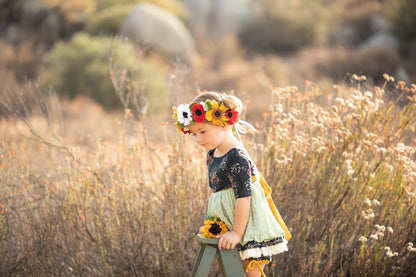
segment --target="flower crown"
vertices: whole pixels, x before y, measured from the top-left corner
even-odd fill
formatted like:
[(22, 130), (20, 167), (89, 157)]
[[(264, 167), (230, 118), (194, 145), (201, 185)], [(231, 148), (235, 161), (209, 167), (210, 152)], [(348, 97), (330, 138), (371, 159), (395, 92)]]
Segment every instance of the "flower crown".
[(185, 134), (189, 133), (187, 126), (195, 122), (203, 122), (206, 120), (211, 123), (217, 125), (224, 126), (228, 125), (232, 125), (238, 121), (238, 111), (227, 108), (222, 101), (220, 102), (213, 100), (208, 99), (204, 102), (198, 103), (194, 102), (190, 104), (181, 104), (177, 107), (173, 107), (173, 111), (174, 113), (172, 117), (176, 120), (176, 125), (178, 128), (178, 132), (182, 131)]

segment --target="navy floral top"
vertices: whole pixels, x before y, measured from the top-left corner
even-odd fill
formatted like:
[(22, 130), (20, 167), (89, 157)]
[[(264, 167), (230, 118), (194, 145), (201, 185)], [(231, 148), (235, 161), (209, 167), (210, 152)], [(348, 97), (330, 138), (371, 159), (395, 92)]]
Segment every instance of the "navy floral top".
[(236, 198), (241, 198), (251, 196), (251, 177), (254, 173), (254, 165), (245, 151), (237, 148), (233, 148), (223, 156), (219, 157), (214, 157), (213, 154), (215, 149), (208, 151), (207, 160), (209, 179), (209, 185), (213, 192), (217, 192), (226, 189), (233, 188)]

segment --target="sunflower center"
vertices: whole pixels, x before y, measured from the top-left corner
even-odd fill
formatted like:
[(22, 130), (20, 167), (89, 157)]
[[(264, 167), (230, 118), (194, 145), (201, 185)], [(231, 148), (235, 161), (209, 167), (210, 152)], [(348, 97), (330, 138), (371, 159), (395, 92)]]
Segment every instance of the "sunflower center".
[(215, 235), (220, 234), (222, 230), (219, 224), (215, 223), (213, 223), (209, 229), (209, 232)]
[(220, 118), (221, 116), (221, 112), (218, 110), (217, 109), (214, 113), (214, 117), (216, 118)]

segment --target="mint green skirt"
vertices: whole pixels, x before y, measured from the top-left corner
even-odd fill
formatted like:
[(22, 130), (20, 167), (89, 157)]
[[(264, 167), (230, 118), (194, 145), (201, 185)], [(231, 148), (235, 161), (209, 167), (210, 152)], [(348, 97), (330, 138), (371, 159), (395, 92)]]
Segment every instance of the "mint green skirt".
[[(278, 223), (270, 209), (262, 187), (257, 178), (251, 185), (251, 195), (250, 215), (246, 230), (240, 244), (243, 246), (249, 242), (252, 246), (253, 242), (259, 242), (259, 247), (252, 247), (240, 252), (240, 258), (243, 260), (251, 258), (256, 258), (270, 256), (287, 251), (287, 242), (284, 238), (284, 232), (279, 223)], [(207, 215), (222, 219), (232, 231), (235, 214), (235, 206), (236, 198), (233, 189), (231, 188), (211, 194), (208, 205)], [(280, 243), (266, 246), (264, 243), (277, 238), (282, 238)]]

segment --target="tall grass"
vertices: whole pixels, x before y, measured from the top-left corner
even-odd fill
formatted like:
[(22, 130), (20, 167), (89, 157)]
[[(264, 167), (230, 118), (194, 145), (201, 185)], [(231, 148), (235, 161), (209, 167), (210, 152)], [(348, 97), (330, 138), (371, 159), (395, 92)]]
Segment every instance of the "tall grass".
[[(5, 119), (0, 122), (0, 275), (5, 276), (188, 276), (198, 247), (195, 237), (204, 216), (208, 196), (206, 175), (205, 154), (191, 139), (177, 134), (173, 124), (151, 125), (135, 122), (127, 109), (124, 115), (101, 114), (87, 113), (88, 122), (97, 116), (99, 124), (93, 124), (81, 135), (75, 131), (57, 136), (59, 126), (37, 115)], [(254, 138), (246, 137), (246, 146), (273, 189), (273, 197), (293, 235), (289, 243), (290, 252), (277, 256), (266, 269), (267, 276), (411, 276), (416, 269), (416, 251), (410, 243), (416, 243), (415, 152), (415, 104), (411, 99), (404, 107), (385, 101), (384, 88), (363, 89), (361, 77), (357, 77), (357, 87), (335, 87), (333, 93), (325, 94), (309, 82), (301, 92), (295, 87), (275, 88), (271, 91), (272, 104), (257, 127), (260, 132)], [(397, 89), (410, 97), (415, 93), (416, 87), (402, 84)], [(85, 129), (80, 121), (72, 122), (64, 118), (62, 123), (74, 130)], [(163, 137), (156, 140), (151, 136), (154, 129)], [(387, 75), (386, 83), (392, 81)]]

